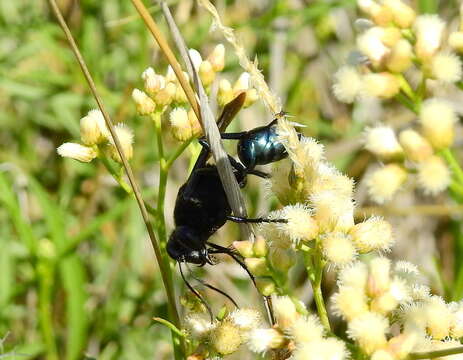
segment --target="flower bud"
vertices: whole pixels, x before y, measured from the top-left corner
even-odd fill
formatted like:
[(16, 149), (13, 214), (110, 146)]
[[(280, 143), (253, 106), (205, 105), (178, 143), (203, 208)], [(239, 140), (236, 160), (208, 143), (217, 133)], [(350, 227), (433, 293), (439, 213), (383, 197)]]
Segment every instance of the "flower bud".
[(350, 230), (350, 234), (355, 245), (360, 253), (366, 253), (372, 251), (379, 250), (386, 251), (390, 249), (394, 242), (391, 225), (386, 221), (379, 217), (371, 217), (363, 222), (357, 224)]
[(398, 305), (398, 301), (394, 298), (390, 292), (385, 292), (385, 293), (378, 296), (372, 299), (370, 305), (370, 310), (372, 311), (386, 316), (395, 309)]
[[(126, 160), (130, 160), (133, 156), (133, 147), (132, 145), (134, 136), (132, 130), (124, 124), (118, 123), (114, 128), (118, 139), (121, 146), (121, 149), (126, 159)], [(115, 145), (114, 139), (111, 136), (109, 147), (109, 153), (112, 159), (117, 162), (122, 163), (122, 161)]]
[(440, 46), (445, 28), (445, 22), (436, 15), (431, 15), (427, 14), (418, 16), (414, 24), (416, 39), (415, 47), (416, 55), (422, 60), (426, 60), (431, 58), (436, 53)]
[(193, 109), (191, 107), (190, 110), (188, 112), (188, 119), (192, 132), (193, 137), (197, 137), (201, 136), (203, 132), (201, 126), (201, 125)]
[(177, 85), (172, 82), (168, 82), (165, 87), (161, 89), (156, 93), (155, 98), (156, 103), (160, 106), (165, 106), (170, 104), (174, 99), (177, 89)]
[(331, 232), (323, 235), (322, 238), (322, 248), (323, 254), (328, 261), (336, 266), (344, 266), (350, 263), (356, 258), (357, 252), (351, 239), (349, 235), (341, 232)]
[(386, 60), (386, 66), (390, 71), (398, 73), (406, 71), (412, 64), (413, 51), (412, 46), (408, 41), (404, 39), (399, 39), (392, 49), (390, 54)]
[(427, 303), (423, 309), (423, 314), (426, 320), (426, 330), (434, 339), (441, 340), (449, 336), (451, 327), (452, 325), (453, 315), (449, 307), (441, 297), (434, 296), (429, 299)]
[(214, 81), (216, 74), (210, 62), (206, 60), (201, 63), (201, 64), (199, 68), (199, 76), (201, 80), (201, 81), (205, 87), (209, 86)]
[(253, 251), (256, 257), (265, 257), (268, 253), (268, 248), (266, 240), (265, 241), (264, 237), (257, 235), (253, 244)]
[(336, 338), (324, 338), (317, 341), (313, 341), (305, 343), (299, 344), (301, 346), (297, 346), (291, 357), (291, 360), (319, 360), (323, 359), (338, 360), (346, 360), (350, 358), (349, 353), (346, 348), (345, 342)]
[(380, 73), (372, 73), (368, 74), (363, 77), (364, 81), (364, 89), (366, 95), (387, 99), (394, 97), (400, 90), (400, 86), (399, 81), (396, 76), (386, 72)]
[(321, 340), (324, 334), (324, 329), (317, 317), (312, 315), (307, 316), (300, 316), (294, 320), (287, 332), (294, 341), (298, 344), (307, 343), (313, 341), (317, 341)]
[(223, 70), (225, 65), (225, 48), (223, 44), (219, 44), (217, 45), (216, 45), (211, 54), (208, 56), (207, 61), (211, 64), (214, 71), (215, 72), (219, 72)]
[(415, 11), (409, 6), (404, 3), (400, 0), (389, 0), (385, 2), (385, 7), (391, 11), (393, 18), (394, 23), (400, 27), (405, 29), (406, 28), (410, 28), (414, 22), (416, 17)]
[(405, 156), (410, 160), (414, 162), (419, 162), (423, 161), (432, 156), (433, 152), (432, 147), (428, 141), (417, 132), (411, 129), (407, 129), (402, 131), (399, 135), (399, 141), (405, 152)]
[(378, 157), (383, 160), (388, 160), (400, 156), (403, 152), (402, 148), (398, 142), (395, 134), (393, 129), (387, 126), (377, 126), (373, 128), (368, 128), (365, 133), (365, 148), (374, 154)]
[(362, 77), (355, 67), (349, 66), (342, 66), (334, 75), (334, 80), (333, 91), (336, 98), (340, 101), (346, 103), (351, 103), (355, 101), (360, 94), (363, 88), (363, 84)]
[(387, 26), (389, 27), (382, 28), (383, 32), (380, 38), (383, 44), (389, 48), (391, 48), (397, 44), (397, 42), (401, 39), (402, 35), (400, 30), (396, 27), (392, 26)]
[(203, 338), (208, 335), (211, 330), (215, 327), (215, 324), (211, 323), (209, 319), (206, 318), (203, 314), (197, 313), (190, 313), (185, 319), (185, 324), (186, 330), (190, 333), (193, 338), (198, 339)]
[(390, 50), (387, 46), (383, 43), (382, 38), (384, 35), (384, 28), (378, 27), (373, 27), (357, 37), (357, 47), (363, 54), (367, 56), (375, 67), (381, 65), (385, 57), (389, 54)]
[(396, 358), (388, 351), (380, 349), (381, 350), (377, 350), (372, 354), (371, 359), (372, 360), (396, 360)]
[(418, 164), (418, 172), (417, 177), (419, 186), (422, 188), (425, 194), (436, 195), (441, 192), (447, 189), (451, 182), (451, 176), (450, 171), (444, 160), (437, 156), (432, 156)]
[(255, 276), (269, 276), (270, 272), (267, 266), (266, 259), (264, 258), (245, 258), (244, 260), (245, 264), (250, 272)]
[(276, 322), (281, 329), (285, 331), (292, 326), (292, 325), (299, 316), (299, 315), (293, 302), (288, 296), (274, 296), (272, 299), (272, 303), (275, 315)]
[(406, 358), (410, 352), (414, 349), (414, 347), (418, 340), (417, 334), (411, 333), (406, 334), (401, 334), (396, 336), (392, 338), (388, 341), (388, 348), (389, 352), (393, 354), (395, 359), (401, 360)]
[(339, 273), (338, 278), (338, 282), (340, 286), (349, 287), (353, 288), (362, 293), (366, 292), (365, 291), (368, 277), (368, 269), (365, 263), (357, 261), (355, 263), (349, 266), (342, 269)]
[(152, 99), (145, 93), (142, 91), (138, 89), (134, 89), (132, 93), (132, 97), (136, 105), (137, 112), (141, 115), (147, 115), (152, 113), (155, 109), (156, 105)]
[(370, 355), (376, 351), (385, 347), (387, 343), (386, 334), (389, 327), (388, 319), (379, 314), (368, 312), (353, 320), (348, 325), (348, 336), (357, 342), (362, 350), (367, 354)]
[(309, 241), (313, 239), (317, 236), (319, 229), (316, 221), (312, 217), (312, 213), (309, 208), (299, 203), (298, 204), (285, 206), (281, 211), (272, 212), (271, 217), (275, 219), (285, 219), (286, 223), (276, 223), (276, 227), (286, 235), (289, 236), (295, 245), (302, 240)]
[(177, 78), (175, 73), (171, 65), (168, 65), (166, 72), (165, 79), (166, 83), (172, 82), (175, 83), (177, 82)]
[(277, 330), (272, 328), (267, 329), (256, 329), (252, 330), (249, 334), (248, 343), (250, 350), (256, 353), (264, 353), (272, 349), (276, 349), (282, 347), (285, 342), (284, 335)]
[(83, 162), (89, 162), (96, 158), (98, 154), (92, 147), (90, 147), (75, 143), (64, 143), (56, 149), (60, 156), (65, 157), (71, 158)]
[(186, 94), (180, 84), (177, 84), (176, 87), (175, 95), (174, 96), (174, 100), (176, 103), (183, 104), (187, 103), (188, 101)]
[(247, 331), (259, 327), (261, 322), (261, 316), (259, 312), (253, 309), (247, 308), (249, 309), (244, 308), (238, 309), (232, 312), (229, 317), (230, 321), (232, 322), (242, 330)]
[(392, 13), (390, 9), (384, 6), (379, 5), (379, 4), (372, 0), (358, 0), (357, 3), (360, 9), (371, 17), (376, 24), (382, 26), (388, 25), (392, 21), (393, 17)]
[(236, 351), (242, 342), (241, 329), (233, 323), (229, 321), (221, 321), (217, 326), (211, 333), (211, 345), (219, 354), (223, 355), (227, 355), (232, 353)]
[(164, 77), (160, 75), (156, 74), (153, 68), (149, 67), (143, 72), (141, 77), (144, 81), (144, 88), (147, 93), (148, 94), (152, 96), (156, 94), (160, 89), (164, 87), (166, 82)]
[(233, 100), (234, 96), (233, 92), (232, 87), (229, 81), (225, 79), (221, 79), (219, 83), (219, 87), (217, 96), (217, 100), (218, 104), (222, 107), (224, 106)]
[(314, 217), (320, 231), (348, 231), (354, 224), (354, 205), (351, 197), (342, 196), (335, 190), (326, 190), (311, 194), (310, 201), (315, 211), (315, 215)]
[(391, 199), (404, 183), (407, 179), (407, 171), (398, 165), (393, 163), (385, 166), (376, 170), (367, 176), (366, 183), (370, 197), (375, 202), (379, 204), (383, 204)]
[(98, 144), (107, 140), (110, 134), (105, 122), (104, 118), (100, 110), (90, 110), (86, 117), (81, 118), (80, 123), (80, 131), (81, 139), (84, 144), (89, 146), (93, 145)]
[(275, 284), (271, 278), (261, 277), (255, 279), (257, 288), (260, 293), (264, 296), (269, 296), (274, 293), (275, 293), (276, 289), (276, 285)]
[(447, 52), (438, 52), (432, 57), (430, 65), (431, 71), (432, 76), (437, 80), (447, 83), (454, 83), (461, 80), (462, 74), (462, 64), (459, 57), (453, 53)]
[(182, 142), (188, 140), (197, 135), (198, 131), (197, 126), (199, 124), (197, 120), (192, 122), (188, 112), (184, 108), (180, 107), (176, 107), (170, 112), (170, 116), (171, 132), (173, 137), (177, 140)]
[(246, 72), (243, 72), (233, 86), (233, 94), (237, 95), (238, 94), (244, 91), (247, 91), (250, 87), (250, 74)]
[(350, 286), (341, 286), (338, 292), (333, 297), (333, 308), (335, 315), (342, 316), (345, 320), (350, 321), (368, 312), (368, 308), (367, 299), (364, 292)]
[(447, 148), (452, 145), (454, 138), (454, 126), (458, 119), (456, 114), (451, 104), (444, 100), (434, 98), (425, 101), (422, 105), (419, 117), (423, 132), (424, 135), (434, 148), (439, 149)]

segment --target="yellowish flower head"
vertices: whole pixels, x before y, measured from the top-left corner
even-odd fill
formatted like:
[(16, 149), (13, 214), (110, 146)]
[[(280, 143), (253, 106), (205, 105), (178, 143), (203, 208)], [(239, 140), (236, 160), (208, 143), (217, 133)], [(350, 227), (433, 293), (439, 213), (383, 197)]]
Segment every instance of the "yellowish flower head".
[(345, 65), (339, 68), (339, 70), (335, 73), (334, 77), (334, 81), (333, 90), (334, 94), (339, 101), (346, 103), (352, 103), (358, 98), (362, 91), (363, 87), (362, 75), (358, 71), (355, 67)]
[(100, 110), (95, 109), (88, 112), (88, 114), (80, 120), (80, 133), (82, 142), (86, 145), (90, 146), (101, 143), (108, 140), (110, 134), (109, 130), (106, 125), (104, 117)]
[(361, 53), (367, 56), (375, 67), (381, 65), (387, 55), (390, 53), (390, 49), (382, 42), (382, 38), (384, 35), (384, 28), (377, 26), (379, 27), (374, 27), (367, 30), (364, 33), (357, 37), (357, 47)]
[(374, 154), (381, 159), (390, 159), (398, 156), (402, 154), (403, 150), (401, 146), (398, 141), (394, 131), (391, 127), (387, 126), (380, 125), (372, 128), (367, 128), (365, 135), (365, 148)]
[(233, 323), (227, 320), (225, 320), (218, 323), (216, 327), (210, 332), (210, 341), (212, 346), (219, 354), (223, 355), (227, 355), (232, 353), (236, 351), (241, 344), (243, 339), (242, 336), (242, 330)]
[(291, 359), (298, 360), (343, 360), (348, 358), (349, 354), (347, 350), (344, 342), (335, 338), (327, 338), (316, 341), (312, 341), (307, 343), (303, 343), (298, 346), (294, 352)]
[(408, 41), (404, 39), (400, 39), (391, 49), (391, 53), (386, 60), (386, 66), (390, 71), (398, 73), (406, 71), (412, 65), (413, 51), (412, 45)]
[(336, 294), (332, 298), (333, 312), (337, 315), (348, 321), (351, 321), (356, 318), (369, 311), (366, 294), (357, 288), (350, 286), (341, 286)]
[(277, 223), (276, 226), (280, 231), (290, 238), (295, 245), (302, 240), (309, 241), (315, 238), (318, 234), (318, 226), (312, 215), (311, 210), (306, 206), (300, 203), (293, 205), (287, 205), (281, 210), (270, 213), (271, 218), (287, 219), (287, 223)]
[(357, 342), (361, 349), (366, 353), (370, 355), (376, 351), (385, 347), (387, 343), (386, 335), (389, 329), (389, 323), (386, 317), (379, 314), (371, 312), (367, 312), (349, 322), (347, 334), (352, 339)]
[(137, 112), (141, 115), (147, 115), (155, 111), (156, 105), (154, 101), (144, 92), (138, 89), (134, 89), (132, 93), (132, 97), (136, 105)]
[(242, 309), (238, 309), (232, 312), (229, 316), (230, 321), (238, 327), (243, 330), (250, 330), (259, 327), (262, 320), (259, 312), (253, 309), (249, 308), (244, 308)]
[(399, 133), (399, 141), (401, 145), (404, 150), (406, 158), (413, 162), (419, 162), (423, 161), (433, 155), (433, 149), (430, 143), (422, 136), (414, 130), (410, 129), (406, 129)]
[(366, 291), (366, 287), (368, 278), (368, 269), (365, 263), (360, 261), (356, 261), (356, 262), (342, 269), (338, 274), (338, 282), (339, 286), (351, 287), (363, 293)]
[(419, 119), (424, 135), (434, 148), (441, 149), (451, 146), (454, 139), (454, 126), (458, 119), (452, 105), (448, 101), (435, 98), (431, 98), (422, 103)]
[(185, 319), (185, 328), (193, 338), (198, 339), (203, 338), (208, 335), (210, 331), (214, 329), (217, 323), (211, 323), (209, 319), (203, 314), (199, 313), (192, 313), (187, 315)]
[(432, 57), (430, 65), (432, 76), (437, 80), (447, 83), (454, 83), (461, 80), (462, 74), (462, 65), (461, 61), (459, 57), (453, 53), (447, 52), (439, 52)]
[(350, 234), (355, 245), (359, 252), (364, 253), (372, 251), (388, 251), (394, 243), (394, 239), (392, 233), (392, 226), (386, 221), (379, 217), (371, 217), (365, 221), (357, 224), (350, 230)]
[(266, 329), (262, 328), (254, 329), (249, 332), (248, 338), (247, 342), (250, 350), (256, 353), (264, 353), (272, 349), (275, 349), (280, 347), (284, 344), (285, 340), (283, 334), (275, 329), (271, 328)]
[(388, 258), (382, 257), (375, 257), (370, 261), (369, 266), (369, 274), (367, 286), (367, 294), (373, 297), (378, 296), (384, 293), (389, 289), (391, 280), (390, 275), (391, 262)]
[(322, 248), (323, 254), (328, 261), (334, 265), (340, 267), (346, 266), (354, 261), (357, 255), (357, 252), (352, 240), (351, 236), (342, 232), (331, 232), (325, 234), (321, 236), (322, 242)]
[(400, 84), (398, 78), (394, 75), (385, 71), (380, 73), (371, 73), (363, 76), (363, 90), (365, 95), (375, 97), (386, 99), (391, 98), (400, 92)]
[(418, 57), (423, 60), (427, 60), (433, 56), (437, 52), (441, 45), (443, 35), (445, 28), (445, 22), (437, 15), (426, 14), (418, 16), (414, 24), (414, 28), (416, 36), (415, 50)]
[(369, 195), (373, 201), (379, 204), (383, 204), (386, 202), (391, 200), (407, 179), (407, 173), (404, 168), (397, 164), (391, 163), (374, 171), (367, 176), (366, 181)]
[(449, 169), (447, 165), (443, 159), (437, 156), (433, 156), (419, 163), (418, 168), (417, 180), (419, 185), (423, 190), (425, 194), (436, 195), (441, 192), (445, 191), (451, 182), (451, 174)]
[(310, 202), (315, 211), (315, 217), (322, 231), (349, 231), (354, 224), (353, 211), (354, 213), (354, 205), (353, 201), (350, 197), (346, 197), (333, 190), (325, 190), (313, 194), (310, 198)]
[(225, 65), (225, 48), (223, 44), (219, 44), (215, 46), (213, 50), (210, 54), (207, 59), (210, 64), (211, 64), (213, 69), (215, 72), (219, 72), (223, 70)]
[(297, 344), (307, 343), (313, 341), (317, 341), (321, 340), (324, 334), (324, 329), (319, 320), (316, 316), (312, 315), (306, 316), (301, 316), (295, 319), (291, 326), (287, 331), (287, 333), (292, 340)]
[(293, 302), (288, 296), (275, 296), (272, 298), (272, 302), (276, 320), (276, 322), (282, 330), (286, 330), (292, 326), (295, 321), (299, 316), (299, 315)]
[[(114, 128), (116, 134), (118, 139), (121, 146), (121, 149), (126, 159), (129, 160), (133, 157), (133, 140), (134, 136), (132, 131), (129, 127), (122, 123), (118, 123)], [(113, 160), (121, 163), (122, 161), (116, 148), (114, 139), (111, 136), (109, 147), (109, 154)]]

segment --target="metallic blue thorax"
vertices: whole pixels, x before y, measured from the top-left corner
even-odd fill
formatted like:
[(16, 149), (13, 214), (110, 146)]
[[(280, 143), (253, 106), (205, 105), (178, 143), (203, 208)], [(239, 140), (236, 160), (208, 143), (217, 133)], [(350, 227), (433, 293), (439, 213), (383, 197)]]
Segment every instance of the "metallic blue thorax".
[(280, 160), (287, 157), (287, 153), (282, 143), (278, 141), (276, 130), (276, 126), (272, 122), (272, 124), (254, 129), (250, 131), (239, 141), (238, 148), (238, 157), (246, 168), (251, 169), (258, 165), (263, 165)]

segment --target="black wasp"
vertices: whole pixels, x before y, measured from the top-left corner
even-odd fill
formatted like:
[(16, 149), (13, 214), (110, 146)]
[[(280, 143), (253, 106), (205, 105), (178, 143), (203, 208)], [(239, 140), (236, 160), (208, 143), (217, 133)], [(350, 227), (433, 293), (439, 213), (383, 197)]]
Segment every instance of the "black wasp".
[[(188, 288), (205, 303), (200, 295), (189, 284), (185, 279), (181, 267), (181, 263), (190, 263), (202, 266), (206, 264), (214, 264), (211, 258), (211, 254), (227, 254), (240, 264), (249, 274), (253, 278), (240, 258), (232, 249), (226, 248), (208, 241), (211, 236), (228, 220), (241, 223), (284, 222), (284, 219), (247, 218), (232, 216), (232, 212), (216, 166), (206, 164), (210, 155), (209, 146), (205, 140), (200, 140), (203, 148), (193, 169), (186, 183), (179, 189), (174, 210), (175, 228), (169, 238), (167, 245), (167, 251), (170, 256), (179, 263), (180, 272)], [(268, 177), (267, 174), (254, 169), (255, 165), (265, 164), (282, 159), (287, 155), (283, 145), (277, 141), (275, 129), (276, 120), (268, 125), (247, 132), (222, 134), (223, 139), (238, 139), (239, 156), (244, 165), (229, 157), (237, 181), (241, 188), (246, 185), (246, 175), (251, 174), (262, 177)], [(224, 108), (221, 118), (235, 116), (245, 98), (239, 96)], [(229, 296), (220, 290), (200, 280), (196, 279), (208, 287), (224, 295), (237, 305)]]

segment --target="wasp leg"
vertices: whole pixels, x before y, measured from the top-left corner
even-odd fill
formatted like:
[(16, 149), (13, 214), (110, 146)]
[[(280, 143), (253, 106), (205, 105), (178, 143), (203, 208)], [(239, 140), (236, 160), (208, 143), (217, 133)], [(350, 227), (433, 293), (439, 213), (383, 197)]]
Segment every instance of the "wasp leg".
[[(233, 249), (223, 247), (219, 245), (213, 243), (207, 242), (207, 246), (208, 245), (216, 250), (210, 251), (211, 253), (220, 254), (225, 254), (233, 258), (233, 260), (237, 262), (246, 272), (250, 278), (256, 288), (258, 288), (255, 281), (255, 277), (251, 273), (244, 262), (240, 259), (240, 255), (236, 253)], [(263, 299), (268, 316), (272, 325), (275, 325), (275, 320), (271, 298), (270, 296), (263, 296)]]
[(237, 140), (238, 140), (242, 138), (248, 134), (248, 132), (244, 131), (245, 132), (229, 133), (222, 133), (221, 136), (222, 139)]
[(198, 282), (202, 284), (204, 286), (210, 289), (219, 293), (225, 297), (232, 302), (235, 307), (239, 309), (239, 307), (238, 305), (232, 297), (223, 291), (217, 288), (201, 279), (195, 276), (194, 276), (193, 272), (189, 267), (187, 263), (187, 267), (190, 271), (190, 276)]
[(211, 323), (213, 323), (213, 314), (211, 309), (208, 303), (207, 302), (198, 291), (193, 288), (186, 279), (183, 272), (181, 264), (181, 262), (178, 262), (181, 276), (188, 289), (195, 295), (206, 308), (208, 313), (209, 314)]
[(229, 215), (231, 216), (227, 216), (227, 220), (229, 220), (238, 223), (288, 223), (287, 219), (278, 219), (258, 218), (250, 218), (235, 216)]

